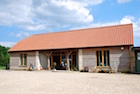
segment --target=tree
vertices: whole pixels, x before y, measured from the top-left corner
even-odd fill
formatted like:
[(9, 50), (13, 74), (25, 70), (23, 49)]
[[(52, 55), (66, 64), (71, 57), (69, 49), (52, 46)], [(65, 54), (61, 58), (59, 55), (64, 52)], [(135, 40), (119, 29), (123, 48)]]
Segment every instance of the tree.
[(5, 47), (0, 45), (0, 66), (4, 66), (9, 63), (10, 53), (9, 55), (8, 51), (10, 48), (9, 47)]

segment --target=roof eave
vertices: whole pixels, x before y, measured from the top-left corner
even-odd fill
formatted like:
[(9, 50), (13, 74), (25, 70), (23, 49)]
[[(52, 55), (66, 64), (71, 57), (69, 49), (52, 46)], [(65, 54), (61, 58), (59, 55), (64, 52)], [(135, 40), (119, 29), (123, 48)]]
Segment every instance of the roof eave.
[(52, 50), (56, 50), (69, 49), (78, 49), (91, 48), (98, 48), (111, 47), (115, 47), (128, 46), (133, 46), (133, 44), (128, 44), (130, 45), (119, 45), (105, 46), (92, 46), (86, 47), (88, 46), (82, 47), (76, 47), (64, 48), (60, 48), (46, 49), (39, 49), (25, 50), (8, 50), (9, 53), (14, 52), (24, 52), (27, 51), (25, 52), (32, 51), (42, 51), (46, 50), (47, 51)]

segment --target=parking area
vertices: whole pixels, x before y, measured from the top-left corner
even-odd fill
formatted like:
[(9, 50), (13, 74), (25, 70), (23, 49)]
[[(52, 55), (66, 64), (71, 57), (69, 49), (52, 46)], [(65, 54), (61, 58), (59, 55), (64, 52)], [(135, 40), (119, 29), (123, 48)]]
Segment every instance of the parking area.
[(76, 72), (60, 71), (56, 72), (46, 71), (15, 71), (9, 70), (11, 71), (5, 70), (0, 70), (0, 93), (3, 94), (140, 94), (140, 75), (136, 74), (117, 74), (97, 73), (84, 73)]

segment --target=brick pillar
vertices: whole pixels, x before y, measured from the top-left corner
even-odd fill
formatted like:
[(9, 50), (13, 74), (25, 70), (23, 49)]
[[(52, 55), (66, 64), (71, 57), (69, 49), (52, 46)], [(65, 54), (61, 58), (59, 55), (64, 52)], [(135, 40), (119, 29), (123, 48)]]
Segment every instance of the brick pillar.
[(50, 56), (48, 54), (48, 66), (47, 64), (48, 70), (52, 69), (50, 67)]
[(83, 69), (83, 61), (82, 57), (83, 59), (82, 54), (82, 49), (79, 49), (78, 52), (78, 59), (79, 67), (79, 71), (82, 71)]
[(40, 70), (40, 65), (41, 67), (40, 63), (39, 56), (39, 51), (36, 51), (36, 66), (37, 70)]

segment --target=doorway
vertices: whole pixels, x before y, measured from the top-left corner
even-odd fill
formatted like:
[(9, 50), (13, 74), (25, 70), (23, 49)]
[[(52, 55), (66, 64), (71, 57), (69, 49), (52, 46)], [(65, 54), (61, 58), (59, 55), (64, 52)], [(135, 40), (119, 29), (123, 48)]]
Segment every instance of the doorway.
[(56, 62), (56, 69), (58, 69), (59, 71), (60, 67), (60, 55), (54, 55), (53, 58), (53, 62)]
[(140, 51), (135, 51), (135, 58), (136, 62), (135, 60), (136, 64), (136, 72), (140, 72)]
[[(50, 57), (51, 65), (51, 69), (53, 69), (53, 63), (56, 62), (56, 67), (54, 67), (58, 70), (66, 70), (67, 66), (67, 57), (68, 59), (67, 55), (67, 51), (62, 51), (58, 52), (52, 52), (51, 59)], [(74, 70), (75, 68), (75, 70), (78, 69), (77, 56), (77, 51), (74, 51), (70, 53), (69, 58), (69, 65), (70, 69)]]

